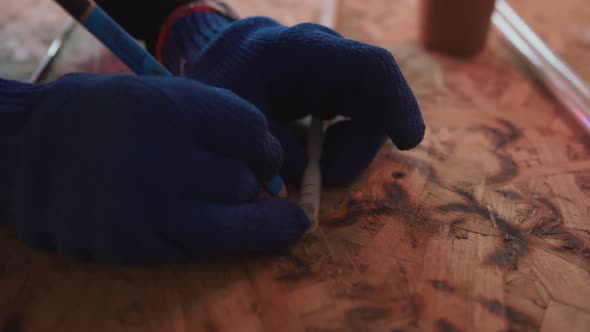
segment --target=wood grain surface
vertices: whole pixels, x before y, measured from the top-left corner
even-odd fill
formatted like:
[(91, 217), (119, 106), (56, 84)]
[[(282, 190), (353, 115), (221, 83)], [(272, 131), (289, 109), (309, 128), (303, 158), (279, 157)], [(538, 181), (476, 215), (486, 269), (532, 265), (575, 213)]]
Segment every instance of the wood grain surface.
[[(574, 69), (586, 82), (586, 84), (590, 84), (590, 62), (587, 57), (590, 53), (590, 4), (585, 0), (540, 1), (522, 0), (509, 0), (510, 4), (519, 14), (539, 35), (548, 45), (558, 55)], [(542, 5), (537, 4), (542, 1)]]
[[(216, 259), (187, 265), (134, 268), (115, 268), (89, 263), (70, 262), (50, 253), (36, 253), (18, 242), (11, 227), (0, 228), (0, 331), (299, 331), (314, 332), (367, 331), (590, 331), (590, 142), (561, 106), (517, 70), (494, 34), (484, 54), (467, 62), (425, 52), (416, 40), (418, 23), (417, 2), (412, 0), (345, 0), (339, 29), (346, 36), (386, 47), (394, 53), (417, 96), (429, 128), (424, 143), (411, 152), (401, 152), (386, 144), (368, 170), (350, 187), (324, 189), (319, 231), (287, 252), (265, 256)], [(71, 70), (114, 71), (123, 68), (82, 32), (68, 46), (72, 53), (65, 53), (55, 73)], [(234, 0), (242, 13), (271, 15), (292, 24), (318, 14), (314, 1), (278, 0)], [(553, 8), (549, 1), (517, 0), (521, 3), (543, 4)], [(18, 76), (1, 65), (2, 75)], [(32, 50), (42, 41), (31, 40)]]

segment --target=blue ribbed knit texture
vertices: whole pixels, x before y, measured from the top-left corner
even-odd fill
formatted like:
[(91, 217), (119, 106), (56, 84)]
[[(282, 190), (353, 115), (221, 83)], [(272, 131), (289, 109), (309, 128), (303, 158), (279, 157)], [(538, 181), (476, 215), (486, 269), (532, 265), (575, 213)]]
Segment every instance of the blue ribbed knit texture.
[(299, 182), (306, 164), (305, 145), (286, 130), (286, 124), (310, 114), (322, 119), (329, 119), (342, 114), (353, 119), (333, 126), (327, 131), (322, 162), (323, 182), (328, 186), (348, 183), (367, 167), (388, 136), (400, 150), (411, 149), (421, 142), (425, 128), (418, 104), (399, 67), (390, 53), (385, 49), (347, 39), (330, 29), (310, 23), (287, 27), (267, 17), (255, 17), (234, 21), (215, 13), (197, 12), (177, 20), (172, 26), (163, 45), (163, 62), (172, 72), (233, 91), (261, 109), (271, 123), (271, 131), (280, 141), (284, 151), (284, 162), (280, 173), (288, 182)]
[(39, 85), (33, 85), (10, 80), (6, 80), (0, 79), (0, 135), (6, 136), (18, 133), (23, 127), (29, 115), (29, 106), (34, 103), (43, 87)]
[(74, 74), (47, 85), (36, 86), (0, 80), (0, 221), (15, 223), (19, 238), (33, 248), (55, 250), (68, 257), (91, 259), (117, 264), (188, 260), (215, 255), (282, 249), (296, 242), (311, 224), (299, 206), (282, 199), (259, 199), (261, 184), (278, 173), (282, 152), (279, 144), (270, 133), (266, 119), (257, 108), (230, 91), (209, 86), (185, 78)]
[(30, 106), (34, 104), (44, 87), (8, 80), (0, 79), (0, 154), (1, 158), (0, 167), (0, 224), (9, 223), (14, 223), (14, 216), (12, 208), (13, 203), (15, 170), (17, 169), (22, 148), (22, 144), (20, 139), (26, 123), (30, 116)]

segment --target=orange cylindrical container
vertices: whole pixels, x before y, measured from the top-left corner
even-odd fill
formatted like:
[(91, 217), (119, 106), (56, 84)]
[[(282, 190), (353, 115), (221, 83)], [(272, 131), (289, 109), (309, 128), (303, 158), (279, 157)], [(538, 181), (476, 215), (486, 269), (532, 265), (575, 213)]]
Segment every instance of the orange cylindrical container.
[(488, 34), (490, 28), (491, 18), (494, 8), (495, 0), (421, 0), (421, 39), (426, 48), (437, 51), (457, 56), (461, 56), (468, 57), (477, 55), (485, 46)]

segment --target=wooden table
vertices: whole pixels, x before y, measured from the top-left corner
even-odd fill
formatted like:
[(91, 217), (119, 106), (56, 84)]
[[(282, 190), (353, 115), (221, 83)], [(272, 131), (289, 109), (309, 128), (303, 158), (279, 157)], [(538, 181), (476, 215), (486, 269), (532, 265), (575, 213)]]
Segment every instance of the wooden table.
[[(349, 37), (387, 47), (394, 52), (419, 99), (429, 129), (423, 144), (412, 152), (400, 152), (386, 144), (370, 168), (351, 187), (325, 189), (320, 232), (296, 245), (288, 254), (214, 260), (182, 266), (134, 268), (112, 268), (95, 264), (70, 262), (55, 255), (33, 252), (16, 240), (12, 228), (0, 228), (0, 331), (295, 331), (318, 332), (355, 331), (590, 331), (590, 140), (559, 105), (512, 65), (502, 43), (493, 35), (487, 50), (475, 60), (461, 61), (425, 52), (417, 42), (417, 3), (413, 0), (346, 0), (340, 30)], [(126, 69), (80, 29), (53, 75), (72, 70), (113, 71)], [(314, 1), (278, 0), (233, 1), (244, 15), (262, 13), (275, 16), (289, 24), (318, 17)], [(35, 62), (20, 61), (22, 70), (14, 69), (14, 55), (8, 46), (0, 50), (0, 58), (13, 66), (0, 66), (3, 75), (24, 79)], [(33, 60), (49, 42), (49, 27), (60, 26), (58, 18), (44, 30), (28, 29), (35, 34), (27, 43)], [(589, 49), (557, 47), (562, 56), (582, 67)], [(37, 15), (63, 15), (45, 0), (21, 0), (41, 7)], [(7, 23), (7, 13), (13, 13), (6, 29), (25, 22), (9, 6), (0, 16)], [(554, 8), (549, 1), (515, 0), (519, 6)], [(585, 0), (561, 0), (585, 7), (585, 25), (590, 21)], [(543, 24), (536, 24), (542, 36), (548, 34)]]

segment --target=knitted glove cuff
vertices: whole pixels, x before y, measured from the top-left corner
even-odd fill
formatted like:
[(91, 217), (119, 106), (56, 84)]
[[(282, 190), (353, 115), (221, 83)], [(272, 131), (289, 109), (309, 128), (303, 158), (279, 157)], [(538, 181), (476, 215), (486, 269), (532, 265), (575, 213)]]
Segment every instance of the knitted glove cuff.
[(162, 50), (171, 28), (175, 22), (196, 12), (207, 12), (219, 14), (231, 20), (238, 20), (239, 18), (236, 12), (228, 5), (218, 0), (198, 0), (176, 8), (166, 19), (160, 29), (160, 30), (154, 52), (157, 59), (160, 63), (163, 63), (163, 57)]

